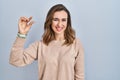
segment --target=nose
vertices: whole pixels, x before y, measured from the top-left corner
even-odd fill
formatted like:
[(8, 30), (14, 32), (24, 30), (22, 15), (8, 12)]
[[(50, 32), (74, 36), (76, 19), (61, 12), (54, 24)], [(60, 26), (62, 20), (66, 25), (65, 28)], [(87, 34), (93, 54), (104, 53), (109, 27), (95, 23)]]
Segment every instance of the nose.
[(59, 20), (58, 22), (58, 26), (62, 26), (62, 22)]

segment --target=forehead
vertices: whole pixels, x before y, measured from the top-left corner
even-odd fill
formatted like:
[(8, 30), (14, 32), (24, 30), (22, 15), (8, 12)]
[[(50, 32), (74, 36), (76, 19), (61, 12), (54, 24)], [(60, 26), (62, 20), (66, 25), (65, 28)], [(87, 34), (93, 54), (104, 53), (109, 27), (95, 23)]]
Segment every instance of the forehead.
[(63, 11), (57, 11), (53, 14), (53, 18), (67, 18), (68, 16), (66, 12), (62, 10)]

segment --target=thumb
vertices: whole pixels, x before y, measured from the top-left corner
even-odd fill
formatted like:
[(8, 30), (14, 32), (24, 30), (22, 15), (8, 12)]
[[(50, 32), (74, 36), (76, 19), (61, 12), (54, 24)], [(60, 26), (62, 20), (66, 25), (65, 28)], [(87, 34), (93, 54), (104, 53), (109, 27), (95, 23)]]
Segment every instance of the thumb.
[(31, 21), (28, 25), (28, 27), (31, 27), (34, 23), (34, 21)]

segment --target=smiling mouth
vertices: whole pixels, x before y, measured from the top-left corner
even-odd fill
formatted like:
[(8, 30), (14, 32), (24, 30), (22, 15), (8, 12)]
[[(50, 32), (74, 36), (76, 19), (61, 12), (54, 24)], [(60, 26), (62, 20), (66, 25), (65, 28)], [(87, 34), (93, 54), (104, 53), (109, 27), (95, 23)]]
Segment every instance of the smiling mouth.
[(60, 32), (63, 28), (63, 27), (58, 26), (57, 25), (56, 30)]

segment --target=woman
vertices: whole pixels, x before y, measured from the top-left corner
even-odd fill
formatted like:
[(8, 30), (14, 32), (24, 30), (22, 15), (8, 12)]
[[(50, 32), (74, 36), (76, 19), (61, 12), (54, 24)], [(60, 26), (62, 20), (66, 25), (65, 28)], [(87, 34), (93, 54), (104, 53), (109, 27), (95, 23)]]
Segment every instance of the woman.
[(50, 9), (47, 15), (46, 20), (44, 26), (44, 31), (43, 38), (41, 41), (37, 41), (31, 44), (28, 48), (24, 49), (23, 49), (25, 42), (28, 31), (29, 33), (30, 28), (34, 22), (30, 20), (32, 19), (32, 17), (28, 18), (25, 17), (21, 17), (19, 21), (18, 26), (19, 27), (17, 37), (15, 41), (11, 50), (10, 61), (11, 64), (17, 66), (24, 66), (31, 63), (35, 60), (38, 60), (39, 76), (39, 80), (84, 80), (84, 53), (83, 48), (78, 38), (77, 40), (75, 36), (75, 32), (72, 28), (71, 23), (71, 19), (70, 14), (68, 10), (65, 6), (61, 4), (57, 4)]

